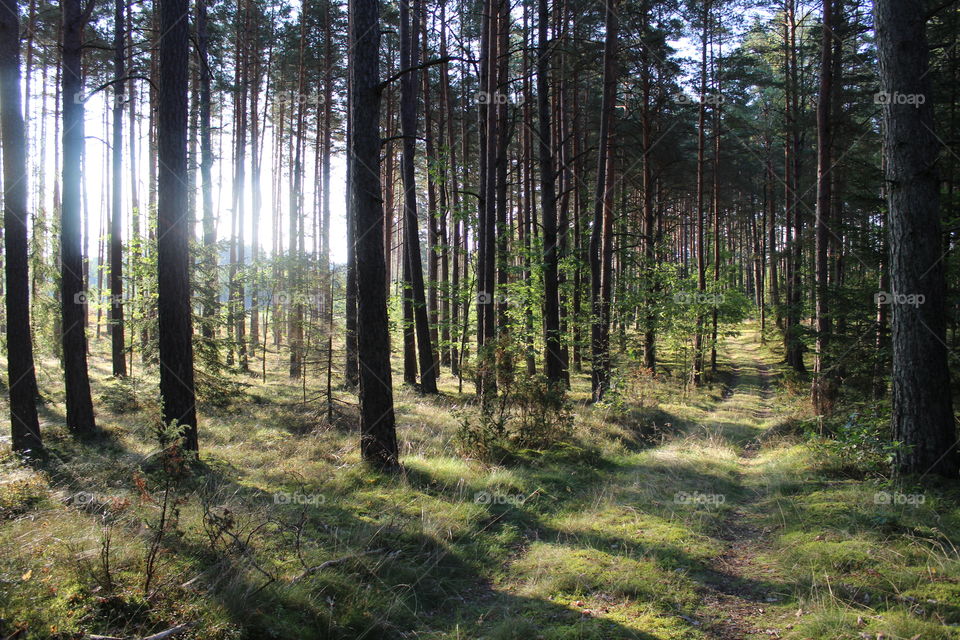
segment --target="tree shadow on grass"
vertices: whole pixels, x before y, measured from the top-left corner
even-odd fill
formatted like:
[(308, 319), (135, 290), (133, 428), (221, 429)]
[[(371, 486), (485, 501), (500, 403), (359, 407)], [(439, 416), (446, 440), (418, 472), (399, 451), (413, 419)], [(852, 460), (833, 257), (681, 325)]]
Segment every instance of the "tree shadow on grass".
[[(198, 637), (219, 637), (215, 625), (228, 620), (242, 638), (358, 638), (463, 637), (520, 638), (518, 620), (534, 621), (538, 629), (553, 629), (585, 638), (631, 638), (657, 640), (657, 636), (609, 620), (587, 616), (570, 607), (543, 599), (509, 594), (491, 585), (490, 576), (497, 572), (485, 558), (481, 531), (471, 530), (451, 539), (440, 539), (425, 530), (414, 516), (390, 502), (390, 492), (360, 508), (349, 495), (331, 503), (277, 505), (272, 494), (243, 482), (242, 473), (202, 460), (192, 466), (193, 474), (181, 490), (193, 502), (201, 484), (211, 488), (214, 503), (224, 496), (223, 505), (249, 515), (262, 529), (250, 538), (225, 536), (219, 546), (210, 544), (203, 531), (169, 531), (161, 544), (162, 567), (156, 583), (154, 605), (137, 607), (123, 619), (92, 617), (86, 624), (91, 632), (141, 635), (192, 620), (170, 618), (175, 602), (186, 612), (204, 610), (193, 633)], [(70, 443), (59, 451), (71, 460), (84, 459), (83, 468), (51, 460), (48, 465), (59, 486), (76, 493), (102, 491), (102, 478), (86, 478), (82, 471), (89, 464), (108, 465), (132, 454), (117, 439)], [(102, 524), (102, 503), (92, 501), (71, 505), (96, 529)], [(148, 548), (156, 531), (143, 528), (136, 517), (125, 527)], [(301, 537), (304, 566), (292, 545)], [(376, 483), (400, 481), (381, 476)]]

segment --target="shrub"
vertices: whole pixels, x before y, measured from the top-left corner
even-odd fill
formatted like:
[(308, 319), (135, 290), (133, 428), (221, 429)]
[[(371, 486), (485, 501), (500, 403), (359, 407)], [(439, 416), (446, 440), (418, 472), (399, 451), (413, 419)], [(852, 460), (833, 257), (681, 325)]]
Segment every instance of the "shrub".
[(891, 440), (889, 407), (884, 405), (876, 405), (856, 409), (850, 412), (845, 420), (824, 424), (828, 437), (824, 438), (810, 430), (808, 434), (816, 451), (842, 470), (875, 475), (885, 475), (890, 469), (894, 456), (903, 443)]
[(107, 408), (110, 412), (117, 414), (128, 413), (138, 411), (142, 406), (139, 398), (138, 381), (131, 377), (129, 378), (113, 378), (106, 381), (99, 397), (100, 404)]
[(543, 375), (513, 381), (507, 388), (502, 386), (497, 397), (483, 399), (478, 413), (465, 412), (460, 417), (460, 425), (454, 439), (461, 454), (489, 461), (499, 461), (508, 455), (510, 448), (546, 450), (552, 449), (570, 438), (573, 431), (573, 414), (563, 386), (551, 385)]

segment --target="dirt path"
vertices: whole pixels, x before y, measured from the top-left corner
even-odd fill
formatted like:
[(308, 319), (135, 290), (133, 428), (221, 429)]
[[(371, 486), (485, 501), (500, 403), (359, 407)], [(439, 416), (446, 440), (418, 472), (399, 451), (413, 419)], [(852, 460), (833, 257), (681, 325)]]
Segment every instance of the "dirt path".
[[(740, 359), (732, 366), (732, 375), (722, 401), (707, 416), (708, 427), (712, 417), (720, 428), (719, 436), (738, 449), (737, 483), (742, 489), (715, 536), (724, 546), (723, 552), (714, 558), (701, 583), (704, 608), (711, 618), (703, 624), (706, 637), (721, 640), (742, 640), (752, 636), (777, 637), (777, 631), (763, 626), (762, 619), (767, 604), (779, 601), (780, 597), (755, 578), (763, 568), (757, 566), (756, 553), (767, 544), (766, 539), (770, 532), (754, 523), (753, 512), (763, 493), (748, 482), (748, 466), (758, 453), (762, 431), (757, 431), (755, 425), (775, 414), (775, 410), (770, 404), (770, 367), (759, 358), (758, 351), (759, 345), (749, 344), (750, 349), (737, 349), (735, 355)], [(746, 410), (749, 414), (741, 420), (731, 419), (728, 414), (739, 415)], [(741, 338), (737, 346), (743, 346)]]

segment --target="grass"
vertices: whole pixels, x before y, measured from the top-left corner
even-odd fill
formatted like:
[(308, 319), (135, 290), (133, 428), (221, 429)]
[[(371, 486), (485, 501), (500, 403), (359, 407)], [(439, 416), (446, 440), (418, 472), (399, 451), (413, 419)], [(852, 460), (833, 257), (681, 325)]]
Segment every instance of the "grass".
[[(747, 326), (721, 348), (721, 370), (715, 384), (694, 391), (667, 375), (654, 380), (623, 368), (609, 403), (588, 405), (589, 379), (573, 377), (574, 432), (565, 446), (551, 452), (519, 451), (502, 465), (462, 457), (455, 452), (458, 417), (476, 411), (469, 395), (458, 395), (454, 378), (441, 379), (441, 396), (427, 399), (398, 384), (396, 397), (404, 473), (394, 476), (379, 475), (360, 464), (351, 419), (353, 396), (338, 391), (340, 419), (327, 425), (321, 407), (301, 401), (304, 390), (277, 373), (261, 379), (220, 372), (231, 392), (201, 406), (201, 457), (195, 462), (170, 459), (157, 451), (155, 381), (147, 377), (120, 383), (109, 379), (108, 362), (98, 353), (92, 358), (94, 391), (104, 436), (88, 443), (74, 440), (64, 429), (61, 392), (52, 377), (43, 377), (45, 434), (51, 460), (30, 466), (7, 454), (0, 465), (0, 635), (24, 638), (76, 638), (84, 632), (137, 637), (188, 621), (195, 624), (186, 636), (203, 640), (257, 638), (565, 638), (723, 639), (718, 620), (746, 614), (705, 604), (717, 580), (735, 584), (755, 637), (826, 638), (960, 638), (959, 512), (957, 486), (895, 486), (881, 478), (859, 479), (838, 475), (830, 454), (810, 441), (781, 433), (778, 425), (805, 420), (806, 397), (777, 385), (779, 355), (760, 343), (754, 327)], [(734, 575), (723, 575), (717, 562), (729, 553), (730, 529), (740, 527), (754, 537)], [(307, 397), (315, 397), (323, 382), (307, 380)]]

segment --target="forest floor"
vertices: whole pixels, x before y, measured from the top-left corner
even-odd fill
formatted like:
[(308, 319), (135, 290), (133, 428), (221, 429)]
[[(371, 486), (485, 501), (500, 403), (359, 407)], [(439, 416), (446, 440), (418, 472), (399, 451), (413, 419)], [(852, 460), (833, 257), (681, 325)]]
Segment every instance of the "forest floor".
[(7, 454), (0, 462), (0, 638), (83, 638), (87, 633), (132, 638), (190, 623), (181, 639), (328, 638), (683, 640), (785, 638), (960, 639), (960, 493), (957, 486), (903, 485), (857, 467), (850, 456), (811, 434), (806, 387), (784, 374), (779, 356), (750, 324), (722, 342), (715, 381), (696, 391), (681, 383), (680, 368), (666, 363), (657, 379), (624, 369), (609, 402), (590, 406), (586, 375), (573, 379), (574, 432), (567, 442), (549, 451), (514, 450), (509, 460), (494, 465), (458, 455), (456, 432), (477, 413), (468, 394), (457, 394), (457, 380), (444, 376), (441, 396), (430, 398), (397, 384), (396, 398), (404, 473), (382, 476), (360, 465), (350, 417), (352, 395), (338, 392), (339, 419), (328, 425), (316, 400), (324, 385), (321, 379), (293, 385), (273, 360), (267, 381), (221, 372), (204, 393), (198, 462), (162, 457), (151, 417), (156, 411), (155, 381), (148, 376), (120, 384), (110, 380), (106, 357), (92, 359), (94, 393), (104, 437), (79, 443), (63, 427), (62, 391), (54, 374), (40, 376), (49, 461), (28, 465)]

